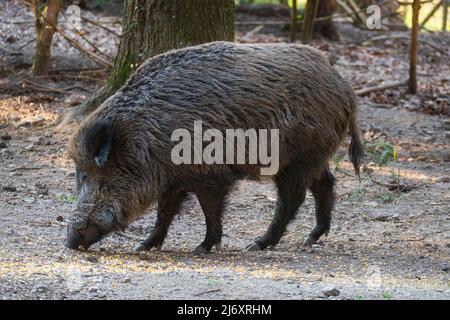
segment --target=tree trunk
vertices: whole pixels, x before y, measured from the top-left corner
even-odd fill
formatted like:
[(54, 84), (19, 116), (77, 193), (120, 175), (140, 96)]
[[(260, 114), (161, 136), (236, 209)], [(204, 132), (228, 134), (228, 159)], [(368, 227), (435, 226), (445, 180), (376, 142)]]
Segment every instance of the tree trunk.
[(122, 36), (112, 72), (109, 77), (107, 84), (99, 93), (82, 105), (75, 108), (65, 117), (65, 121), (71, 120), (79, 116), (88, 114), (94, 110), (112, 94), (123, 85), (133, 71), (144, 61), (148, 58), (175, 48), (181, 48), (203, 43), (221, 40), (234, 41), (234, 0), (126, 0), (124, 6), (124, 13), (122, 29)]
[(291, 20), (291, 32), (290, 39), (292, 43), (296, 41), (297, 22), (297, 0), (292, 0)]
[(311, 41), (314, 25), (314, 21), (317, 14), (319, 0), (308, 0), (305, 7), (303, 24), (302, 37), (302, 42), (303, 44), (307, 44)]
[(444, 0), (443, 3), (443, 14), (442, 27), (442, 31), (445, 32), (446, 32), (447, 28), (447, 24), (448, 8), (448, 0)]
[[(332, 18), (320, 21), (316, 21), (314, 24), (314, 31), (329, 39), (333, 41), (339, 41), (340, 37), (335, 25), (334, 24)], [(336, 12), (337, 8), (337, 0), (319, 0), (319, 4), (318, 6), (316, 18), (326, 17), (330, 17)]]
[(53, 27), (57, 25), (59, 12), (61, 5), (61, 0), (49, 0), (44, 10), (41, 11), (40, 6), (41, 4), (39, 0), (36, 0), (32, 2), (34, 8), (36, 35), (36, 47), (32, 70), (33, 76), (38, 76), (47, 74), (51, 56), (52, 39), (55, 31)]
[(419, 26), (419, 18), (420, 4), (420, 0), (414, 0), (413, 3), (412, 27), (411, 32), (410, 55), (409, 83), (408, 84), (408, 93), (413, 94), (417, 94), (417, 78), (416, 74), (417, 60), (418, 42)]

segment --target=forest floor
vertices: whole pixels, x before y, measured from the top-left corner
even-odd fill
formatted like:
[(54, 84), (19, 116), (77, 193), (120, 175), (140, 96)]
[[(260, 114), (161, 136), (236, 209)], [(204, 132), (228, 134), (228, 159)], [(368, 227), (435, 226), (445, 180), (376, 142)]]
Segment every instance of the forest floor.
[[(419, 60), (419, 95), (407, 95), (403, 87), (372, 93), (360, 98), (359, 122), (364, 135), (367, 155), (361, 181), (356, 179), (346, 155), (347, 143), (343, 145), (330, 162), (337, 179), (337, 201), (330, 235), (311, 248), (302, 247), (302, 241), (314, 225), (314, 204), (310, 194), (278, 246), (262, 252), (246, 252), (244, 248), (264, 232), (270, 222), (275, 206), (276, 193), (272, 184), (241, 181), (229, 198), (225, 215), (222, 251), (195, 257), (191, 252), (203, 239), (205, 228), (203, 215), (195, 197), (186, 202), (181, 214), (174, 221), (162, 250), (136, 254), (131, 251), (137, 241), (132, 238), (144, 238), (155, 219), (154, 209), (150, 209), (148, 215), (132, 224), (126, 232), (127, 238), (113, 234), (85, 252), (66, 250), (63, 243), (76, 192), (73, 163), (67, 158), (67, 141), (75, 126), (56, 131), (57, 120), (65, 110), (97, 90), (100, 84), (78, 73), (68, 80), (67, 73), (54, 79), (45, 78), (40, 83), (50, 87), (78, 86), (59, 95), (12, 88), (10, 75), (0, 67), (0, 82), (7, 85), (0, 90), (0, 299), (323, 299), (450, 299), (450, 68), (448, 57), (427, 46), (421, 46)], [(369, 45), (353, 44), (348, 35), (362, 32), (345, 25), (339, 25), (344, 40), (339, 44), (317, 39), (311, 44), (327, 52), (341, 73), (353, 83), (356, 89), (406, 79), (408, 67), (408, 40), (395, 39)], [(0, 24), (0, 52), (5, 60), (26, 41), (27, 29), (22, 30), (22, 39), (10, 39), (5, 26)], [(66, 67), (64, 57), (71, 56), (78, 69), (90, 63), (57, 40), (54, 67)], [(285, 36), (247, 34), (246, 30), (237, 32), (237, 41), (287, 41)], [(449, 51), (450, 34), (422, 36)], [(17, 64), (9, 63), (18, 72), (30, 63), (32, 44)], [(4, 17), (14, 17), (12, 5), (4, 9)]]

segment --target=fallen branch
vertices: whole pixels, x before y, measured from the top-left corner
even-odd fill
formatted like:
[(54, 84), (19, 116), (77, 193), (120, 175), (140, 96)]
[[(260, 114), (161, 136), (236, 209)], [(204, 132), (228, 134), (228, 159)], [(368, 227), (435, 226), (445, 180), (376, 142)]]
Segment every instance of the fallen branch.
[(400, 81), (402, 82), (399, 82), (387, 84), (377, 86), (369, 87), (357, 90), (355, 90), (355, 93), (360, 96), (363, 95), (373, 92), (377, 91), (381, 91), (387, 89), (401, 87), (407, 86), (409, 82), (405, 81)]
[(371, 174), (368, 174), (372, 182), (378, 185), (385, 187), (390, 191), (407, 192), (409, 192), (415, 189), (418, 189), (428, 184), (424, 183), (426, 184), (413, 184), (409, 185), (405, 184), (401, 184), (399, 180), (395, 183), (385, 183), (374, 179)]
[(259, 25), (253, 29), (245, 34), (242, 38), (244, 40), (250, 40), (250, 39), (264, 28), (264, 25)]
[(370, 104), (366, 106), (370, 107), (375, 108), (390, 109), (394, 107), (393, 105), (389, 104)]
[(210, 290), (202, 292), (197, 293), (192, 296), (195, 296), (197, 297), (205, 294), (213, 293), (222, 291), (220, 290), (222, 289), (212, 289), (214, 290)]
[(57, 74), (52, 74), (54, 75), (49, 74), (51, 75), (37, 76), (33, 78), (36, 79), (57, 79), (64, 78), (76, 80), (80, 80), (80, 81), (84, 80), (98, 82), (105, 82), (105, 80), (103, 79), (96, 78), (78, 75)]
[(26, 79), (22, 79), (20, 83), (22, 83), (23, 87), (35, 91), (43, 92), (48, 93), (54, 93), (59, 94), (66, 93), (67, 91), (60, 89), (53, 88), (41, 85), (34, 82), (30, 80)]
[(30, 167), (21, 166), (19, 167), (18, 167), (10, 169), (10, 172), (14, 172), (23, 170), (25, 171), (40, 170), (49, 166)]
[(386, 40), (395, 39), (399, 38), (408, 39), (410, 38), (406, 35), (404, 34), (392, 33), (394, 34), (390, 34), (384, 35), (376, 36), (372, 38), (361, 43), (361, 45), (365, 46), (377, 41), (381, 41)]
[(54, 73), (58, 73), (75, 72), (80, 72), (78, 73), (85, 72), (96, 72), (101, 71), (105, 69), (104, 67), (94, 67), (90, 68), (72, 68), (56, 69), (52, 69), (48, 71), (49, 74)]
[[(364, 46), (376, 41), (381, 41), (391, 39), (410, 39), (410, 36), (405, 34), (391, 34), (387, 35), (383, 35), (374, 37), (368, 40), (361, 43), (361, 45), (365, 45)], [(423, 44), (427, 45), (445, 55), (448, 55), (448, 52), (440, 48), (436, 45), (426, 40), (422, 39), (421, 38), (420, 43)]]
[(118, 236), (129, 240), (141, 242), (145, 240), (146, 239), (142, 238), (135, 236), (131, 234), (123, 233), (125, 232), (115, 232), (114, 234)]

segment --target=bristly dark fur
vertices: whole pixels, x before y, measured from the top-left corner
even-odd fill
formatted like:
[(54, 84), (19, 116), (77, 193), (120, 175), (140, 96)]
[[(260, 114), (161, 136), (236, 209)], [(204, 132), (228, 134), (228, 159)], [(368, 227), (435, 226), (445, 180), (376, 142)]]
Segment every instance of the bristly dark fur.
[[(233, 183), (240, 178), (259, 178), (260, 165), (175, 165), (171, 160), (171, 151), (175, 143), (170, 140), (173, 130), (183, 128), (192, 133), (194, 121), (201, 120), (205, 129), (280, 129), (280, 171), (273, 177), (279, 193), (274, 219), (266, 234), (256, 241), (249, 249), (262, 249), (279, 241), (288, 223), (295, 215), (304, 198), (307, 189), (311, 189), (316, 201), (317, 225), (305, 243), (311, 244), (330, 229), (334, 179), (328, 168), (328, 161), (350, 130), (351, 141), (349, 153), (357, 174), (363, 153), (356, 121), (357, 103), (351, 85), (340, 76), (320, 51), (308, 46), (293, 44), (240, 44), (217, 42), (168, 52), (148, 60), (136, 71), (124, 86), (111, 97), (82, 124), (72, 139), (70, 152), (79, 170), (87, 177), (85, 190), (91, 190), (88, 197), (82, 191), (80, 204), (95, 203), (95, 209), (85, 210), (81, 205), (73, 221), (74, 225), (87, 218), (102, 229), (110, 231), (118, 227), (101, 223), (115, 221), (122, 226), (143, 214), (150, 203), (159, 202), (158, 218), (153, 233), (138, 249), (142, 250), (161, 246), (173, 217), (178, 211), (188, 192), (194, 192), (198, 197), (207, 222), (207, 233), (204, 241), (195, 252), (208, 252), (212, 246), (220, 244), (222, 229), (220, 222), (224, 201)], [(111, 139), (108, 151), (101, 166), (96, 165), (89, 151), (86, 135), (105, 121), (112, 125), (108, 128)], [(107, 219), (104, 215), (112, 215), (113, 219)]]

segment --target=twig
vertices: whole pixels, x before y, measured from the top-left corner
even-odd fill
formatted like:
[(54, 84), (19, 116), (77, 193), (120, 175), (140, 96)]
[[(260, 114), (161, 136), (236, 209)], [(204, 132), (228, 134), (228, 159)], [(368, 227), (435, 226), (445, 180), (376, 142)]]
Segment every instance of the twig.
[[(424, 241), (427, 237), (427, 235), (426, 235), (419, 238), (413, 239), (403, 239), (385, 240), (379, 240), (379, 242), (384, 243), (390, 243), (409, 242)], [(377, 242), (377, 239), (353, 239), (357, 242), (371, 242), (375, 243), (376, 240)], [(354, 235), (361, 235), (359, 234), (353, 234)], [(348, 235), (352, 236), (352, 234), (351, 234)]]
[(96, 55), (90, 51), (80, 45), (79, 43), (68, 36), (60, 29), (56, 28), (56, 31), (62, 35), (64, 39), (65, 39), (74, 47), (80, 51), (86, 54), (98, 63), (105, 66), (109, 68), (113, 67), (112, 63)]
[[(337, 4), (348, 14), (345, 15), (354, 17), (356, 18), (355, 14), (352, 9), (346, 2), (339, 0), (337, 0)], [(354, 21), (357, 19), (353, 19)]]
[(26, 171), (25, 170), (29, 171), (28, 170), (32, 171), (30, 170), (40, 170), (44, 168), (45, 168), (45, 166), (33, 167), (28, 167), (20, 166), (22, 167), (18, 167), (10, 169), (10, 172), (13, 172), (22, 170)]
[(220, 292), (222, 290), (220, 289), (212, 289), (214, 290), (210, 290), (202, 292), (201, 292), (193, 295), (195, 296), (199, 296), (210, 293)]
[[(420, 22), (419, 29), (422, 29), (426, 26), (425, 25), (429, 20), (436, 12), (441, 6), (443, 1), (443, 0), (442, 0), (437, 4), (435, 6), (429, 13), (421, 23)], [(448, 0), (445, 0), (446, 1)]]
[(369, 174), (368, 174), (372, 182), (378, 185), (385, 187), (387, 187), (389, 191), (408, 192), (422, 187), (428, 184), (424, 184), (418, 185), (419, 184), (407, 185), (401, 184), (398, 180), (397, 183), (384, 183), (376, 180)]
[(93, 48), (95, 52), (96, 52), (110, 59), (114, 59), (112, 57), (107, 54), (103, 52), (91, 41), (86, 37), (84, 35), (80, 30), (74, 29), (76, 33), (77, 34)]
[(354, 17), (355, 17), (359, 24), (363, 25), (366, 20), (365, 11), (361, 10), (354, 0), (347, 0), (348, 3), (351, 9), (354, 13)]
[(40, 87), (30, 84), (27, 85), (23, 87), (32, 91), (42, 92), (47, 93), (54, 93), (59, 94), (64, 93), (63, 91), (55, 90), (51, 89), (47, 87), (47, 88)]
[(389, 104), (370, 104), (366, 106), (370, 107), (375, 108), (390, 109), (394, 107), (393, 105)]
[(443, 54), (447, 56), (449, 55), (448, 52), (440, 48), (436, 45), (432, 43), (427, 40), (422, 39), (421, 38), (420, 43), (423, 43), (429, 46)]
[(91, 20), (85, 17), (81, 16), (81, 18), (82, 20), (92, 24), (103, 29), (116, 36), (116, 37), (120, 37), (120, 35), (116, 32), (93, 20)]
[[(398, 0), (397, 2), (399, 5), (408, 6), (413, 4), (413, 2), (402, 1)], [(433, 0), (424, 0), (420, 2), (420, 4), (424, 4), (435, 1)]]
[(404, 34), (392, 33), (393, 34), (382, 35), (374, 37), (361, 43), (362, 46), (368, 45), (373, 42), (399, 38), (408, 39), (410, 38), (408, 36)]
[(28, 79), (23, 79), (22, 78), (21, 83), (25, 84), (26, 83), (27, 84), (27, 88), (31, 89), (35, 91), (38, 91), (50, 93), (56, 93), (61, 94), (66, 92), (66, 90), (48, 87), (34, 82)]
[(65, 78), (77, 80), (85, 80), (99, 82), (104, 82), (104, 80), (102, 79), (90, 77), (75, 75), (59, 74), (55, 74), (57, 75), (52, 75), (36, 76), (32, 78), (36, 79), (43, 78), (43, 79), (50, 78), (55, 79), (61, 78)]
[(51, 73), (57, 73), (76, 72), (80, 72), (78, 73), (85, 72), (95, 72), (100, 71), (106, 69), (103, 67), (94, 67), (90, 68), (72, 68), (56, 69), (52, 69), (48, 71), (49, 75)]
[(118, 236), (129, 240), (141, 242), (145, 240), (146, 239), (142, 238), (129, 234), (122, 232), (115, 232), (114, 234)]
[(32, 39), (28, 41), (24, 44), (17, 49), (20, 50), (22, 49), (31, 43), (35, 41), (34, 37), (33, 39)]
[(401, 87), (409, 85), (407, 81), (402, 81), (400, 82), (399, 82), (387, 84), (377, 86), (369, 87), (357, 90), (355, 90), (355, 93), (360, 96), (369, 93), (377, 91), (379, 91), (387, 89)]
[(347, 176), (352, 178), (353, 179), (358, 180), (358, 177), (354, 176), (353, 175), (349, 173), (344, 170), (341, 169), (336, 171), (339, 172)]
[(243, 39), (244, 39), (248, 40), (259, 32), (264, 28), (264, 25), (259, 25), (253, 29), (245, 34), (242, 38)]
[(74, 89), (78, 89), (82, 91), (90, 91), (85, 88), (79, 85), (71, 85), (73, 86), (69, 86), (61, 89), (61, 90), (66, 91), (70, 91)]

